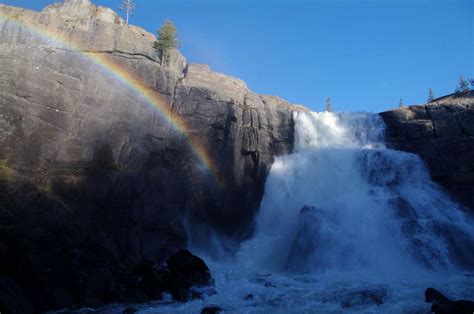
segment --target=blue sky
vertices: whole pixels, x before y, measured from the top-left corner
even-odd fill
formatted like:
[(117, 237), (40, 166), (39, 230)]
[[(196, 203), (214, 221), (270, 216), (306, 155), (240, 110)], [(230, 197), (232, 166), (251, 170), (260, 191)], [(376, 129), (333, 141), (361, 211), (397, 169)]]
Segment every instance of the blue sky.
[[(474, 0), (327, 0), (323, 1), (297, 0), (136, 0), (136, 11), (130, 22), (153, 33), (165, 18), (170, 18), (176, 23), (182, 43), (181, 50), (189, 62), (210, 64), (212, 69), (241, 78), (248, 84), (249, 88), (259, 93), (278, 95), (294, 103), (303, 104), (315, 110), (322, 110), (326, 97), (332, 97), (335, 111), (368, 111), (377, 112), (397, 107), (401, 97), (405, 104), (423, 103), (426, 99), (429, 87), (433, 89), (435, 97), (453, 92), (459, 76), (474, 77)], [(45, 0), (0, 0), (1, 3), (39, 10), (44, 6), (57, 1)], [(120, 0), (91, 0), (95, 3), (117, 9)]]

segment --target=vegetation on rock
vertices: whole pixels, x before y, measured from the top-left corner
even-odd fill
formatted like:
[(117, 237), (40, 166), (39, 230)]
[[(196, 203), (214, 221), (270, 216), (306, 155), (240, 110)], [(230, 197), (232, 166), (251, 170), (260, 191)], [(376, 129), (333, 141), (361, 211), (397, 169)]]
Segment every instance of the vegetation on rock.
[(162, 62), (167, 61), (168, 56), (170, 49), (178, 48), (181, 45), (177, 37), (177, 32), (175, 24), (170, 20), (165, 20), (160, 28), (157, 32), (158, 36), (156, 41), (154, 42), (153, 46), (157, 51), (160, 56)]

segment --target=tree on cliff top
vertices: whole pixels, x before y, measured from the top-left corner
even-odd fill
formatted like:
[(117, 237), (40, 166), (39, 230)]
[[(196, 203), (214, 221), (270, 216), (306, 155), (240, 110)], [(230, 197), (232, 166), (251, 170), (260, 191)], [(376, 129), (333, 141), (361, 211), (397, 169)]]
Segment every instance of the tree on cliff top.
[(163, 23), (161, 27), (157, 32), (158, 36), (156, 41), (154, 42), (153, 46), (158, 52), (160, 56), (162, 62), (168, 58), (168, 54), (170, 49), (179, 47), (180, 43), (177, 37), (177, 32), (175, 24), (170, 20), (166, 19)]
[(458, 87), (457, 87), (455, 92), (456, 94), (460, 94), (465, 93), (469, 91), (469, 85), (467, 81), (466, 81), (462, 75), (461, 75), (459, 79), (459, 83)]
[(433, 101), (434, 99), (433, 92), (431, 88), (429, 88), (429, 93), (427, 101), (428, 103)]
[(135, 6), (135, 2), (134, 4), (133, 0), (122, 0), (122, 4), (119, 7), (119, 9), (125, 12), (126, 18), (126, 23), (128, 26), (129, 20), (129, 16), (134, 14)]
[(331, 98), (327, 98), (326, 103), (326, 111), (329, 112), (333, 112), (333, 107)]

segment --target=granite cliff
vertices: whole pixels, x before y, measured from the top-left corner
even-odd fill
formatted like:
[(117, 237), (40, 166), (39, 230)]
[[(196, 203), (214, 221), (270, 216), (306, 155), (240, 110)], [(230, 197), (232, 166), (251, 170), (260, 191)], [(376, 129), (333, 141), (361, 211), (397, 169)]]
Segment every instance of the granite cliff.
[(439, 98), (425, 105), (417, 105), (380, 113), (387, 126), (386, 140), (389, 147), (418, 154), (425, 161), (433, 179), (442, 185), (457, 199), (467, 207), (474, 211), (474, 92), (471, 91), (460, 95), (450, 95)]
[[(89, 0), (67, 0), (47, 7), (41, 13), (0, 4), (0, 199), (0, 259), (3, 263), (2, 274), (26, 291), (35, 308), (44, 309), (75, 305), (122, 301), (138, 301), (141, 297), (127, 290), (135, 274), (130, 272), (131, 267), (145, 261), (160, 262), (176, 249), (185, 246), (191, 234), (195, 242), (206, 241), (211, 229), (237, 241), (252, 233), (252, 219), (259, 205), (266, 176), (274, 156), (291, 152), (293, 140), (292, 105), (278, 97), (259, 95), (249, 90), (243, 81), (210, 70), (208, 66), (189, 64), (178, 51), (172, 51), (166, 62), (161, 62), (152, 46), (155, 37), (141, 28), (126, 25), (112, 9), (94, 6)], [(187, 221), (193, 221), (198, 230), (188, 229)], [(218, 173), (218, 183), (209, 170), (211, 166)]]

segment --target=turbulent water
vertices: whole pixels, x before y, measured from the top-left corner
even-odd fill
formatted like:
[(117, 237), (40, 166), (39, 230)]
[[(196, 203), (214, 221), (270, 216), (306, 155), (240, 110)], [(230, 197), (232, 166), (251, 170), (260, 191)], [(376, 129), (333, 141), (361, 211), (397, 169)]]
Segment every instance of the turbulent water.
[(206, 259), (215, 279), (216, 293), (199, 300), (181, 304), (169, 300), (140, 306), (139, 313), (199, 312), (204, 306), (216, 305), (229, 312), (250, 313), (340, 313), (351, 312), (374, 313), (426, 313), (430, 306), (424, 302), (423, 290), (430, 286), (440, 289), (455, 298), (474, 298), (474, 221), (436, 184), (432, 182), (421, 160), (415, 155), (385, 148), (383, 141), (384, 125), (378, 115), (366, 114), (339, 114), (323, 113), (295, 113), (296, 126), (295, 150), (293, 154), (276, 158), (266, 183), (265, 192), (256, 222), (256, 231), (253, 238), (241, 244), (237, 254), (224, 258), (206, 258), (206, 252), (194, 252)]

